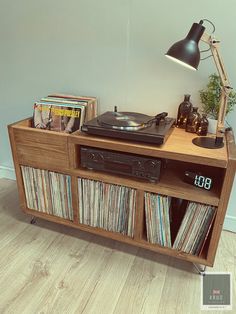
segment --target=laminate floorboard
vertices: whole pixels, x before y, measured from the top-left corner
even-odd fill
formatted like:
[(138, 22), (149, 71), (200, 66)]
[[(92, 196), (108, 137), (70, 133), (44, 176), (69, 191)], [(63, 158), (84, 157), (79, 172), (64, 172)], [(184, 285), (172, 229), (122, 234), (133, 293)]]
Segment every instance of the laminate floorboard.
[[(35, 225), (30, 224), (31, 217), (23, 213), (19, 207), (18, 195), (15, 181), (0, 178), (0, 314), (114, 314), (173, 314), (194, 314), (203, 313), (200, 308), (201, 276), (197, 274), (192, 264), (146, 250), (131, 246), (74, 229), (39, 219)], [(207, 271), (232, 272), (233, 286), (233, 309), (232, 313), (236, 313), (236, 308), (234, 303), (236, 299), (236, 252), (236, 234), (223, 231), (215, 262), (214, 268), (207, 267)], [(215, 311), (207, 311), (207, 313), (216, 313)], [(221, 314), (226, 311), (216, 311)]]

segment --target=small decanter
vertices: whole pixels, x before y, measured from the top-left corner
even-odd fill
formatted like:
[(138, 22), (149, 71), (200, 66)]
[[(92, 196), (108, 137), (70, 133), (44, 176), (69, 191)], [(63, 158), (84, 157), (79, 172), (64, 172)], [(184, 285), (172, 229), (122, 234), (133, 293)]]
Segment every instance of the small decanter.
[(207, 116), (206, 114), (202, 114), (202, 116), (200, 120), (198, 129), (197, 130), (197, 134), (201, 136), (205, 136), (207, 135), (209, 122), (208, 121)]
[(193, 107), (193, 111), (189, 114), (188, 119), (187, 117), (186, 130), (187, 132), (196, 133), (198, 129), (200, 121), (200, 114), (198, 112), (198, 107)]
[(187, 119), (189, 115), (192, 111), (192, 107), (193, 107), (192, 103), (190, 101), (190, 95), (186, 94), (185, 96), (184, 94), (184, 101), (180, 104), (178, 109), (177, 120), (176, 127), (182, 128), (186, 128)]

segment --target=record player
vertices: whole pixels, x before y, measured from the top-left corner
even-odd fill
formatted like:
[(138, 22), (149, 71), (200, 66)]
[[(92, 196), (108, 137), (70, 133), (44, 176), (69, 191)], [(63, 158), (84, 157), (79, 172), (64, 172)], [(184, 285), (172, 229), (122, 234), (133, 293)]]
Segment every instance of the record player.
[(164, 143), (172, 132), (175, 119), (167, 117), (168, 114), (165, 112), (158, 114), (155, 116), (149, 116), (144, 114), (132, 112), (117, 112), (116, 106), (114, 111), (109, 111), (83, 124), (82, 129), (85, 132), (89, 134), (109, 137), (142, 142), (155, 144), (160, 145)]

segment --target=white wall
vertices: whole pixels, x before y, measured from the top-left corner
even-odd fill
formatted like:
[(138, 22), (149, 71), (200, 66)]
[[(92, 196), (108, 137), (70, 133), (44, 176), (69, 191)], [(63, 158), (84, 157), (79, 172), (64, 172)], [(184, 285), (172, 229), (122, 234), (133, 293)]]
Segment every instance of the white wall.
[[(26, 0), (14, 1), (0, 0), (0, 88), (1, 122), (0, 131), (1, 141), (0, 170), (2, 176), (11, 176), (13, 167), (6, 126), (10, 123), (31, 115), (34, 100), (53, 92), (95, 95), (100, 98), (100, 112), (111, 110), (115, 104), (119, 110), (135, 111), (152, 114), (168, 110), (170, 116), (176, 117), (177, 108), (185, 93), (191, 94), (194, 105), (199, 105), (198, 91), (206, 84), (208, 75), (216, 71), (211, 59), (202, 62), (198, 72), (191, 72), (167, 60), (163, 55), (172, 43), (184, 37), (192, 24), (203, 18), (208, 18), (216, 24), (216, 37), (222, 40), (222, 53), (232, 85), (236, 87), (236, 46), (235, 41), (236, 25), (235, 20), (236, 4), (235, 0), (200, 0), (196, 1), (184, 0), (175, 1), (139, 0), (40, 0)], [(236, 231), (235, 186), (228, 209), (228, 221)], [(228, 118), (236, 130), (235, 112)], [(211, 32), (211, 27), (207, 25), (207, 31)]]

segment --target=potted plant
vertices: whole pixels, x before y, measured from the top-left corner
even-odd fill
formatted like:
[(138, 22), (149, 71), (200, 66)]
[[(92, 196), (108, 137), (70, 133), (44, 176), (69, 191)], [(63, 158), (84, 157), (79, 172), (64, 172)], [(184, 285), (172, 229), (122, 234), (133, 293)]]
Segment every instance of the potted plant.
[[(219, 110), (221, 91), (222, 85), (220, 77), (216, 74), (211, 74), (209, 77), (209, 81), (205, 89), (200, 90), (200, 97), (202, 104), (202, 110), (204, 114), (206, 114), (209, 122), (209, 126), (208, 129), (209, 133), (215, 133), (216, 129)], [(232, 112), (236, 103), (236, 93), (232, 91), (231, 91), (229, 95), (228, 100), (226, 112), (226, 116), (229, 112)]]

